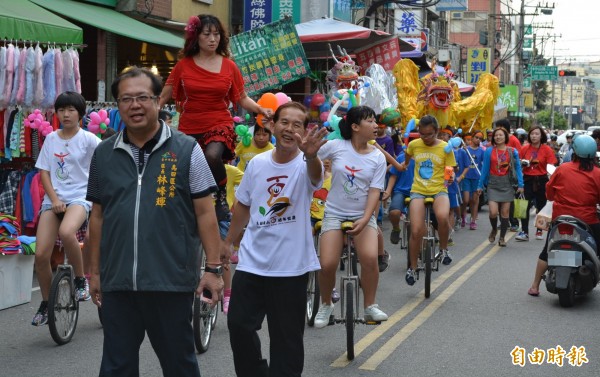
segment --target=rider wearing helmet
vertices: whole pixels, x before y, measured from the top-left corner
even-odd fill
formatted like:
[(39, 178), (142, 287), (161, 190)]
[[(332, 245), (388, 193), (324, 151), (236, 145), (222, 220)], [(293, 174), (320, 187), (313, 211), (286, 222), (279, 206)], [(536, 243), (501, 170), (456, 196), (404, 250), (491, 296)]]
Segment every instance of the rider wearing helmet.
[[(600, 221), (597, 215), (596, 207), (600, 202), (600, 169), (595, 164), (597, 146), (595, 140), (587, 135), (577, 135), (573, 142), (573, 161), (564, 163), (557, 168), (546, 185), (546, 193), (547, 199), (553, 201), (552, 220), (562, 215), (568, 215), (575, 216), (589, 225), (597, 245), (600, 245)], [(548, 256), (547, 251), (548, 239), (539, 257), (533, 281), (528, 293), (533, 296), (539, 296), (539, 287), (542, 277), (548, 266), (547, 262)]]

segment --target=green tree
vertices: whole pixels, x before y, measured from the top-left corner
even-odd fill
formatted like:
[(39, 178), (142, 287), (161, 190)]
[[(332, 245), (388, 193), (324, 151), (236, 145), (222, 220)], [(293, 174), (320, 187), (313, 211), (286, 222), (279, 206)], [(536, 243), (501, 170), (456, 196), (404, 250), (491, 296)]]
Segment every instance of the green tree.
[[(537, 112), (535, 117), (538, 124), (542, 125), (549, 129), (551, 126), (551, 111), (547, 109)], [(561, 113), (555, 112), (554, 115), (554, 129), (565, 130), (567, 129), (567, 121)]]

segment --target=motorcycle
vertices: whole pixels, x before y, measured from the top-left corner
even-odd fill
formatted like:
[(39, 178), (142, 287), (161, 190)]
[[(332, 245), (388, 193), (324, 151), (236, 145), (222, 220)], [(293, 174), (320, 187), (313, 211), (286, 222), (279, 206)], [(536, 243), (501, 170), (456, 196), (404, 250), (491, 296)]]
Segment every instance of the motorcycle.
[(596, 254), (597, 247), (591, 230), (587, 224), (573, 216), (564, 215), (555, 218), (549, 231), (548, 248), (548, 268), (545, 280), (546, 288), (550, 293), (558, 294), (560, 306), (569, 307), (573, 306), (576, 295), (583, 295), (589, 292), (598, 284), (600, 271), (600, 260)]

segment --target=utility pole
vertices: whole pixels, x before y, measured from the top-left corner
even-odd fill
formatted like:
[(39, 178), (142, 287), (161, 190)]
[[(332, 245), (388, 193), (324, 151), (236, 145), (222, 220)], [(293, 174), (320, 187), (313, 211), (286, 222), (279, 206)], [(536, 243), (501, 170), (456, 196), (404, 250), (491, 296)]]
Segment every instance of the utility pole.
[(568, 113), (568, 129), (572, 129), (572, 115), (573, 95), (573, 81), (570, 77), (569, 79), (570, 83), (570, 101)]
[(523, 82), (525, 77), (523, 56), (524, 58), (523, 50), (523, 46), (525, 34), (524, 20), (525, 18), (525, 4), (524, 0), (521, 0), (520, 16), (520, 20), (519, 31), (520, 29), (519, 37), (521, 42), (521, 46), (519, 49), (519, 78), (518, 85), (519, 89), (518, 108), (518, 128), (521, 128), (522, 124), (522, 117), (524, 110)]
[[(487, 26), (487, 47), (490, 48), (491, 57), (495, 56), (496, 36), (496, 22), (495, 18), (496, 10), (496, 0), (489, 0), (489, 10)], [(492, 66), (493, 68), (495, 65), (494, 58), (491, 58)], [(495, 72), (491, 72), (492, 74)]]

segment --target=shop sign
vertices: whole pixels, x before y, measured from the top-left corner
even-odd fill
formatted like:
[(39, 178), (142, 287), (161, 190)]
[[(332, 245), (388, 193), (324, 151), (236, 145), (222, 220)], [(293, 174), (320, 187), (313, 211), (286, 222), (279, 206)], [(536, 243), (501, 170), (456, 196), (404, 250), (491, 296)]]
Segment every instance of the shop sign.
[(475, 85), (478, 81), (482, 73), (491, 73), (491, 57), (490, 48), (468, 48), (467, 63), (467, 83), (470, 84)]
[(277, 21), (283, 19), (287, 16), (292, 18), (295, 25), (301, 22), (301, 11), (302, 7), (301, 0), (253, 0), (259, 2), (264, 2), (268, 1), (272, 2), (272, 20)]
[(398, 36), (392, 36), (392, 37), (363, 49), (359, 49), (355, 51), (356, 57), (356, 62), (361, 68), (361, 72), (365, 72), (372, 64), (378, 64), (382, 66), (385, 71), (391, 71), (396, 63), (396, 62), (400, 60), (400, 50)]
[(246, 93), (251, 96), (276, 88), (306, 76), (310, 74), (310, 68), (302, 45), (298, 36), (294, 23), (290, 17), (231, 37), (230, 46), (234, 60), (242, 72)]
[(500, 94), (498, 98), (498, 103), (502, 104), (510, 111), (518, 111), (518, 104), (519, 98), (518, 93), (519, 93), (517, 85), (505, 85), (504, 87), (500, 87)]
[(395, 20), (394, 29), (394, 33), (403, 37), (408, 37), (418, 35), (423, 27), (422, 22), (422, 18), (420, 15), (422, 9), (407, 8), (405, 9), (398, 9), (394, 10), (394, 16)]
[(251, 30), (271, 23), (272, 19), (272, 0), (244, 0), (244, 31)]

